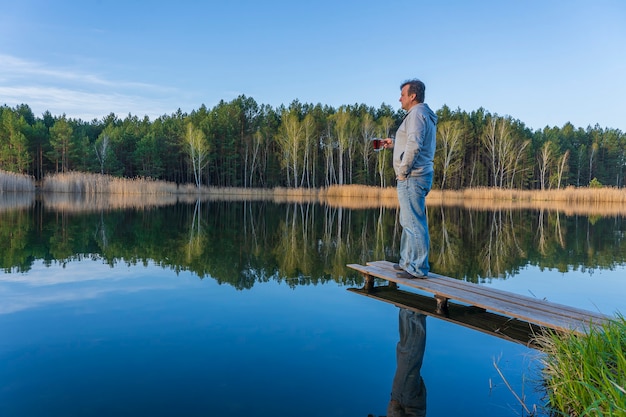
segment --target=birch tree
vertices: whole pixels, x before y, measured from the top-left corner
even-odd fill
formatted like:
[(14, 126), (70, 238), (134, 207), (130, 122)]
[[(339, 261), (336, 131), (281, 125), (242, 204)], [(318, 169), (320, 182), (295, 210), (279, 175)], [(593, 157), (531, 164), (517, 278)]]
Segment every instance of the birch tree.
[(531, 141), (529, 140), (525, 140), (520, 143), (515, 147), (511, 153), (509, 158), (510, 162), (508, 166), (507, 172), (509, 173), (509, 188), (513, 188), (515, 179), (515, 176), (518, 172), (527, 147), (530, 145)]
[(366, 180), (369, 176), (369, 172), (370, 158), (373, 152), (371, 142), (375, 135), (376, 125), (374, 121), (373, 116), (369, 113), (365, 113), (361, 119), (360, 124), (360, 132), (361, 136), (360, 151), (362, 157), (362, 161)]
[(594, 159), (595, 155), (598, 150), (599, 147), (598, 142), (594, 142), (591, 146), (591, 149), (589, 155), (589, 176), (588, 180), (590, 184), (593, 177), (593, 169)]
[(512, 186), (515, 175), (518, 171), (520, 162), (525, 154), (525, 150), (530, 143), (528, 140), (519, 140), (513, 133), (512, 127), (513, 123), (510, 117), (500, 117), (495, 115), (488, 120), (481, 138), (483, 144), (486, 148), (486, 153), (491, 164), (491, 170), (492, 186), (501, 188), (508, 184)]
[(538, 156), (539, 170), (539, 178), (541, 190), (544, 190), (546, 186), (546, 182), (548, 171), (552, 162), (552, 142), (547, 140), (543, 145)]
[(490, 161), (491, 165), (492, 186), (496, 187), (498, 186), (497, 181), (499, 169), (498, 149), (497, 142), (496, 129), (496, 125), (497, 119), (493, 116), (488, 122), (488, 123), (481, 138), (486, 148), (486, 151)]
[[(392, 137), (391, 130), (394, 125), (394, 119), (390, 116), (382, 116), (378, 121), (378, 127), (381, 138), (387, 138)], [(382, 151), (378, 152), (377, 159), (378, 174), (380, 178), (381, 187), (386, 187), (385, 174), (384, 176), (386, 165), (386, 152)]]
[(322, 146), (325, 163), (325, 186), (329, 186), (335, 184), (337, 180), (336, 178), (335, 169), (334, 156), (335, 152), (334, 151), (336, 147), (332, 132), (332, 124), (330, 120), (327, 120), (327, 122), (324, 135), (321, 139)]
[(315, 154), (316, 147), (315, 138), (316, 140), (315, 123), (313, 115), (309, 113), (305, 117), (302, 123), (303, 145), (303, 157), (302, 166), (303, 166), (300, 186), (304, 186), (305, 178), (308, 189), (311, 187), (311, 182), (315, 167), (313, 163)]
[(261, 160), (260, 154), (264, 140), (264, 137), (261, 131), (256, 131), (252, 136), (252, 142), (250, 145), (250, 149), (246, 149), (246, 158), (248, 158), (248, 150), (250, 154), (250, 161), (249, 178), (247, 181), (250, 187), (254, 187), (254, 177), (256, 172), (260, 166)]
[(338, 172), (338, 184), (342, 186), (345, 182), (344, 177), (344, 158), (346, 150), (350, 144), (350, 140), (352, 135), (350, 119), (351, 117), (349, 111), (343, 106), (332, 116), (331, 116), (334, 122), (334, 131), (337, 142)]
[(442, 176), (441, 185), (442, 191), (445, 187), (445, 183), (449, 173), (452, 176), (460, 167), (461, 160), (458, 157), (461, 150), (462, 140), (462, 127), (460, 122), (449, 120), (438, 125), (438, 132), (439, 136), (437, 143), (439, 150), (437, 157), (441, 164), (440, 168)]
[(286, 169), (287, 179), (287, 184), (291, 185), (296, 189), (299, 184), (299, 161), (302, 148), (303, 136), (304, 130), (300, 121), (298, 111), (293, 108), (291, 111), (283, 110), (282, 121), (276, 139), (278, 145), (282, 152), (281, 165)]
[(556, 177), (557, 189), (560, 189), (562, 180), (565, 172), (567, 172), (568, 166), (568, 161), (570, 153), (569, 149), (559, 158), (557, 169), (557, 175)]
[(109, 137), (107, 133), (103, 133), (100, 138), (94, 145), (95, 153), (97, 158), (100, 165), (100, 173), (104, 175), (104, 169), (106, 162), (109, 150)]
[(208, 162), (209, 146), (203, 131), (197, 128), (190, 122), (188, 122), (186, 131), (185, 140), (188, 155), (191, 163), (191, 167), (193, 171), (196, 187), (200, 189), (202, 176), (202, 171)]

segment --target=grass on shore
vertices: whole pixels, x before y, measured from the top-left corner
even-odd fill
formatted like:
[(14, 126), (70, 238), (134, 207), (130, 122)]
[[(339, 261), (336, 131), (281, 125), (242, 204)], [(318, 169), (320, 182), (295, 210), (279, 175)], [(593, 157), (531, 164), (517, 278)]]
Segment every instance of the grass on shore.
[(620, 314), (612, 321), (600, 327), (590, 329), (587, 335), (581, 335), (574, 333), (549, 333), (539, 336), (537, 341), (545, 355), (542, 360), (545, 385), (548, 394), (550, 407), (567, 416), (626, 416), (626, 319)]
[[(336, 185), (319, 189), (278, 187), (271, 189), (224, 187), (208, 187), (204, 186), (199, 189), (192, 184), (187, 184), (178, 186), (174, 183), (143, 178), (130, 179), (90, 173), (69, 172), (49, 175), (42, 181), (41, 190), (48, 193), (80, 194), (90, 196), (105, 194), (112, 196), (149, 196), (151, 200), (157, 200), (157, 196), (167, 196), (180, 198), (184, 196), (214, 200), (264, 200), (282, 203), (302, 203), (319, 202), (330, 206), (354, 209), (386, 207), (398, 208), (396, 188), (358, 185)], [(428, 205), (458, 206), (470, 209), (481, 210), (541, 209), (563, 212), (568, 215), (626, 215), (626, 188), (603, 187), (599, 188), (581, 188), (569, 187), (558, 190), (522, 190), (487, 188), (483, 187), (461, 190), (432, 190), (427, 197)], [(27, 176), (0, 171), (0, 191), (35, 191), (34, 179)]]

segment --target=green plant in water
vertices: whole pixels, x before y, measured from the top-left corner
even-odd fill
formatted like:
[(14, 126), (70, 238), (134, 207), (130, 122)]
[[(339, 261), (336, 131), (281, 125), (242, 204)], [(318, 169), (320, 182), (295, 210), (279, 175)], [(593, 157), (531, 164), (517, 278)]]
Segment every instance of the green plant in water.
[(626, 416), (626, 319), (620, 313), (614, 320), (602, 326), (592, 328), (584, 335), (573, 333), (550, 333), (537, 337), (545, 355), (542, 359), (544, 367), (543, 374), (549, 401), (549, 407), (553, 410), (555, 415), (578, 416)]

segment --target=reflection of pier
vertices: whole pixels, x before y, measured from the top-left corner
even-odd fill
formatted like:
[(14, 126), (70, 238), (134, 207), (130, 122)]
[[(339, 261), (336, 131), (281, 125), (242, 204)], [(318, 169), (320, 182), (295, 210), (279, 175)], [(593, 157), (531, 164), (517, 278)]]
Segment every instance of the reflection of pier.
[[(431, 273), (428, 279), (409, 279), (397, 277), (390, 261), (369, 262), (366, 266), (352, 264), (347, 266), (358, 271), (365, 277), (366, 283), (363, 289), (353, 291), (423, 313), (435, 316), (501, 337), (526, 343), (543, 327), (563, 331), (570, 330), (578, 332), (586, 332), (590, 325), (600, 325), (611, 319), (605, 315), (516, 294)], [(435, 298), (398, 290), (397, 284), (434, 294)], [(390, 282), (388, 286), (374, 286), (374, 278), (381, 278)], [(451, 303), (447, 300), (454, 300), (460, 303)]]
[(540, 334), (542, 328), (534, 324), (488, 312), (480, 308), (448, 302), (448, 311), (444, 313), (438, 311), (436, 300), (433, 297), (401, 290), (392, 282), (387, 285), (379, 285), (370, 289), (364, 288), (349, 288), (348, 291), (392, 304), (400, 308), (406, 309), (430, 316), (435, 317), (511, 341), (534, 347), (532, 334)]

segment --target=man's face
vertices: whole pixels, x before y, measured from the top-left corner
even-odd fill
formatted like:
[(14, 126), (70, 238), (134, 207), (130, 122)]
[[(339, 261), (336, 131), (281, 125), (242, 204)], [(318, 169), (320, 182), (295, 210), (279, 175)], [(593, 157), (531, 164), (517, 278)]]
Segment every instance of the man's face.
[(414, 100), (416, 96), (415, 94), (411, 94), (409, 95), (408, 91), (410, 86), (408, 84), (401, 88), (401, 95), (399, 100), (401, 104), (401, 108), (405, 110), (409, 110), (412, 106), (414, 104)]

